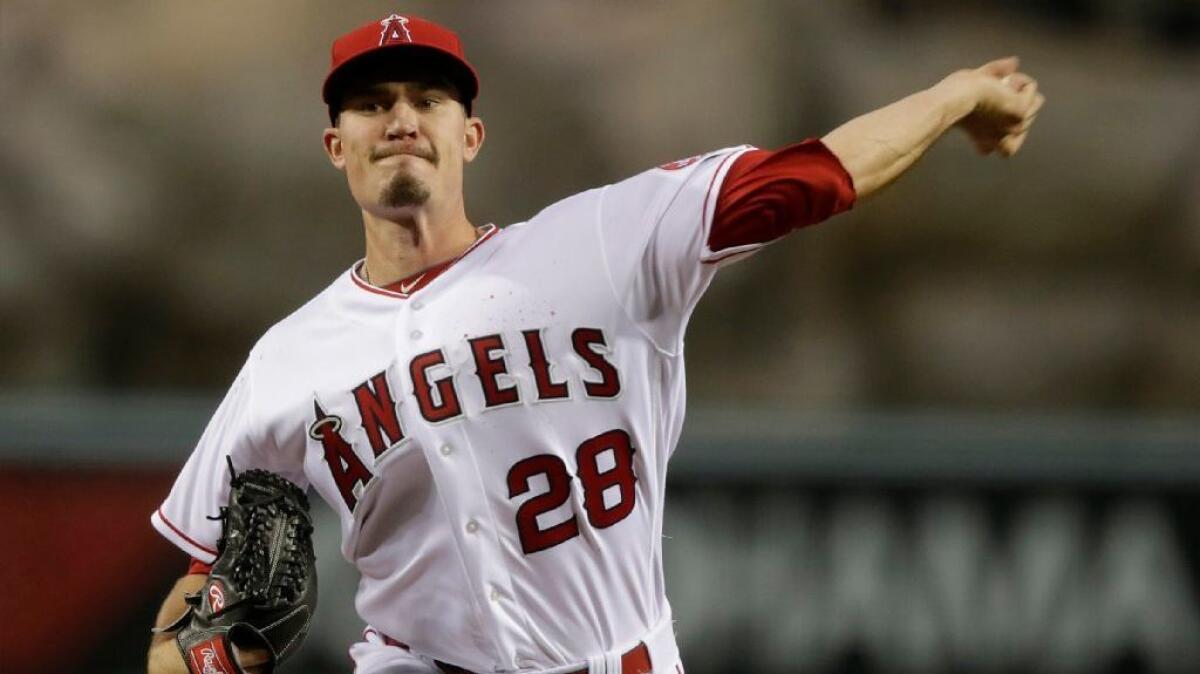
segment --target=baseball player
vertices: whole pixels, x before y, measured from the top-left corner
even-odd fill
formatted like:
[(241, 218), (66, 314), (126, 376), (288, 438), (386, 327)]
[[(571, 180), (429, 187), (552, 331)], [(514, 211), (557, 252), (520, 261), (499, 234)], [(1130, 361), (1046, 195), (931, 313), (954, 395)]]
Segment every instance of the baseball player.
[[(337, 38), (322, 93), (332, 121), (322, 137), (330, 163), (344, 173), (364, 224), (365, 255), (304, 306), (271, 328), (256, 344), (165, 500), (152, 516), (153, 526), (194, 559), (163, 604), (158, 625), (168, 625), (183, 609), (183, 596), (201, 586), (215, 556), (219, 525), (212, 518), (228, 495), (226, 463), (269, 470), (320, 494), (341, 518), (342, 553), (362, 574), (355, 605), (366, 624), (363, 639), (349, 648), (357, 673), (501, 672), (682, 673), (662, 573), (661, 532), (667, 465), (684, 423), (684, 344), (687, 320), (717, 271), (793, 230), (841, 213), (898, 177), (952, 126), (963, 129), (981, 153), (1017, 153), (1045, 99), (1012, 57), (953, 73), (935, 85), (842, 125), (824, 137), (769, 151), (741, 145), (665, 164), (620, 182), (568, 197), (519, 224), (475, 226), (464, 213), (463, 171), (483, 148), (486, 127), (471, 111), (480, 83), (454, 32), (412, 15), (390, 14)], [(158, 635), (150, 648), (150, 672), (188, 671), (168, 635)], [(263, 671), (264, 654), (250, 649), (236, 654), (248, 671)]]

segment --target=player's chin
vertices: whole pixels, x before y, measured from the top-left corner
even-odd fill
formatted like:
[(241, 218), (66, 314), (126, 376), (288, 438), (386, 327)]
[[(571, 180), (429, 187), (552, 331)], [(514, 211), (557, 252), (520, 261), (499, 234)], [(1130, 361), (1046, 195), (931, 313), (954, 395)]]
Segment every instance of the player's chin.
[(377, 204), (388, 210), (407, 209), (419, 207), (427, 203), (431, 195), (431, 191), (427, 183), (412, 174), (405, 172), (400, 172), (395, 174), (385, 183), (380, 192)]

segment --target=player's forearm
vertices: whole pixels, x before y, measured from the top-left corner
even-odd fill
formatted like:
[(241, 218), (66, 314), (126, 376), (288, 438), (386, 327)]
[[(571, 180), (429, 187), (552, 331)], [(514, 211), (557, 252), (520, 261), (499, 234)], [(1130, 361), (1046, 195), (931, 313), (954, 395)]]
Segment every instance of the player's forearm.
[(149, 652), (147, 674), (190, 674), (182, 658), (177, 645), (172, 637), (155, 637)]
[(836, 155), (852, 178), (859, 201), (887, 185), (909, 168), (949, 129), (972, 111), (975, 101), (970, 87), (951, 77), (933, 87), (920, 91), (884, 107), (858, 117), (840, 126), (822, 138), (822, 142)]

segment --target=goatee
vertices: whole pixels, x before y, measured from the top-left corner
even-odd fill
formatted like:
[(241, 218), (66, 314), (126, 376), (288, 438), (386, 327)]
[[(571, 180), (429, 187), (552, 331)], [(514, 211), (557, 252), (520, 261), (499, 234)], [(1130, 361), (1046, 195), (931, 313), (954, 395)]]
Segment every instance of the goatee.
[(422, 183), (409, 175), (403, 174), (398, 174), (393, 179), (384, 189), (381, 198), (381, 204), (390, 208), (398, 208), (424, 205), (430, 197), (429, 189)]

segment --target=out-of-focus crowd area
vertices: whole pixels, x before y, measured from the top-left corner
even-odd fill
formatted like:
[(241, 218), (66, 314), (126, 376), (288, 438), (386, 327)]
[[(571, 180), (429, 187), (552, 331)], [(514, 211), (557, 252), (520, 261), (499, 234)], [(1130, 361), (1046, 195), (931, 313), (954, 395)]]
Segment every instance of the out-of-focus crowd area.
[(327, 120), (318, 94), (333, 36), (396, 8), (437, 18), (458, 30), (483, 78), (478, 110), (489, 130), (483, 156), (468, 170), (468, 211), (476, 223), (520, 221), (559, 198), (675, 158), (742, 142), (770, 148), (824, 133), (842, 121), (998, 56), (1018, 53), (1049, 99), (1023, 152), (1011, 161), (978, 157), (956, 132), (886, 193), (831, 222), (791, 237), (720, 275), (688, 332), (692, 398), (828, 408), (931, 406), (1172, 411), (1200, 409), (1200, 7), (1190, 0), (1000, 2), (943, 0), (584, 2), (349, 2), (12, 2), (0, 4), (0, 107), (0, 379), (6, 388), (135, 390), (225, 387), (256, 337), (361, 256), (361, 222), (340, 175), (324, 160), (319, 135)]

